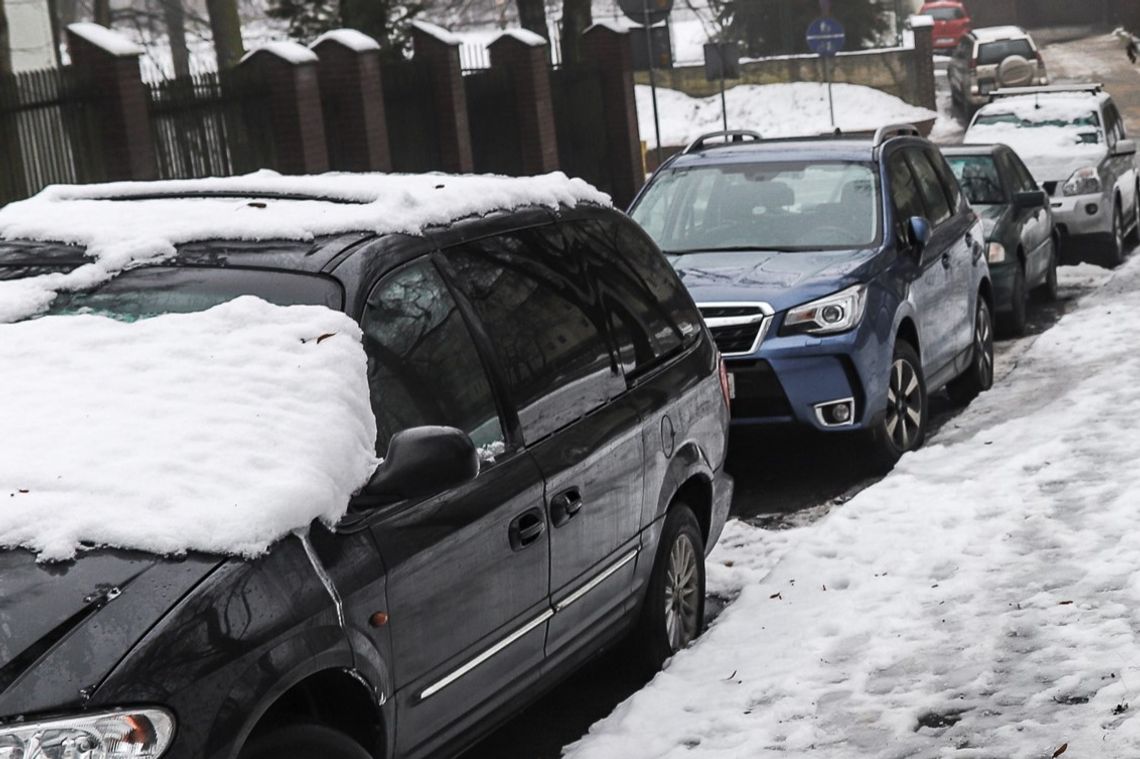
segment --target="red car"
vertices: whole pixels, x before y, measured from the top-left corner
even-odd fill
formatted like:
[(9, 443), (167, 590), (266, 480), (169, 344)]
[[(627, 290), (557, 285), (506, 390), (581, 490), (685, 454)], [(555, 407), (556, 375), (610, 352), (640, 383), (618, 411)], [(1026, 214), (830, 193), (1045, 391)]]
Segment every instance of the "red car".
[(934, 20), (933, 39), (933, 47), (937, 50), (945, 50), (952, 49), (957, 46), (963, 36), (971, 31), (971, 20), (963, 3), (956, 0), (937, 0), (923, 4), (919, 14), (931, 16)]

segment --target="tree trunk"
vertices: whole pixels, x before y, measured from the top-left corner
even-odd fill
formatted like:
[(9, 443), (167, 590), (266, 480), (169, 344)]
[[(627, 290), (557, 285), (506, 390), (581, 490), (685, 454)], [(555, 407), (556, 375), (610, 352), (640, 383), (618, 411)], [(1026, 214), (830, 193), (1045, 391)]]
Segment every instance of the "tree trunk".
[(186, 40), (185, 19), (185, 12), (181, 0), (164, 0), (162, 5), (165, 24), (170, 45), (175, 77), (186, 77), (190, 75), (190, 58)]
[(544, 39), (549, 39), (549, 33), (545, 11), (544, 0), (516, 0), (521, 26), (526, 29), (541, 35)]
[(241, 34), (241, 25), (235, 0), (206, 0), (206, 1), (217, 61), (219, 69), (228, 69), (237, 65), (244, 53), (244, 49)]
[(563, 12), (561, 34), (561, 63), (566, 64), (576, 64), (582, 62), (582, 35), (592, 23), (592, 0), (563, 0)]
[(4, 76), (12, 73), (12, 64), (9, 28), (7, 18), (4, 7), (4, 0), (0, 0), (0, 76)]
[(107, 28), (111, 28), (111, 15), (110, 0), (95, 0), (94, 7), (93, 19), (95, 23)]

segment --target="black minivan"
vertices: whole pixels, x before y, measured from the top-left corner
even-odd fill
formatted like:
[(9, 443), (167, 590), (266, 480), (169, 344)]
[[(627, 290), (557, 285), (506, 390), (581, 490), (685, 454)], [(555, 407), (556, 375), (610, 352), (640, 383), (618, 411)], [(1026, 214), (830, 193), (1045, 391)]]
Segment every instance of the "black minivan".
[[(556, 209), (532, 206), (465, 218), (415, 234), (346, 233), (305, 242), (208, 240), (181, 244), (174, 258), (128, 270), (94, 290), (59, 295), (49, 313), (92, 311), (131, 318), (172, 309), (199, 310), (248, 293), (278, 304), (317, 304), (344, 311), (361, 324), (383, 464), (337, 525), (282, 539), (255, 561), (194, 553), (174, 558), (107, 548), (87, 550), (71, 563), (41, 564), (25, 549), (0, 550), (0, 755), (24, 759), (146, 757), (273, 759), (449, 756), (461, 750), (574, 668), (631, 632), (647, 664), (659, 664), (698, 635), (703, 625), (704, 557), (722, 531), (733, 485), (723, 469), (729, 413), (726, 379), (718, 352), (692, 301), (656, 245), (633, 223), (611, 208), (588, 203)], [(0, 280), (73, 269), (88, 260), (76, 245), (0, 240)], [(261, 205), (297, 198), (235, 195)]]

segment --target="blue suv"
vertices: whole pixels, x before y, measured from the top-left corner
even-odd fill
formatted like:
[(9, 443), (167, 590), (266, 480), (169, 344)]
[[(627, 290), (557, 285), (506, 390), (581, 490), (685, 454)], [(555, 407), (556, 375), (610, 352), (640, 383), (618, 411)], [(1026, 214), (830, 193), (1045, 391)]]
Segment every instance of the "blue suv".
[(992, 293), (983, 228), (938, 149), (907, 124), (880, 128), (871, 139), (842, 137), (765, 140), (755, 132), (736, 131), (707, 134), (662, 165), (635, 199), (630, 213), (668, 255), (700, 309), (727, 363), (734, 425), (795, 423), (826, 432), (862, 431), (875, 466), (890, 467), (904, 453), (922, 445), (928, 422), (928, 394), (945, 387), (956, 401), (964, 403), (993, 384)]

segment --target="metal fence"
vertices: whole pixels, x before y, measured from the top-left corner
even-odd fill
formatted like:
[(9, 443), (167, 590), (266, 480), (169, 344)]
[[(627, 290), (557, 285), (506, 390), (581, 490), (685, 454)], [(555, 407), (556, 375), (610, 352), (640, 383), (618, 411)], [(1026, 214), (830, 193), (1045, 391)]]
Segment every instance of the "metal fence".
[(0, 205), (30, 196), (48, 184), (99, 181), (105, 174), (98, 133), (100, 126), (97, 91), (86, 85), (80, 73), (70, 69), (48, 69), (21, 73), (0, 78)]

